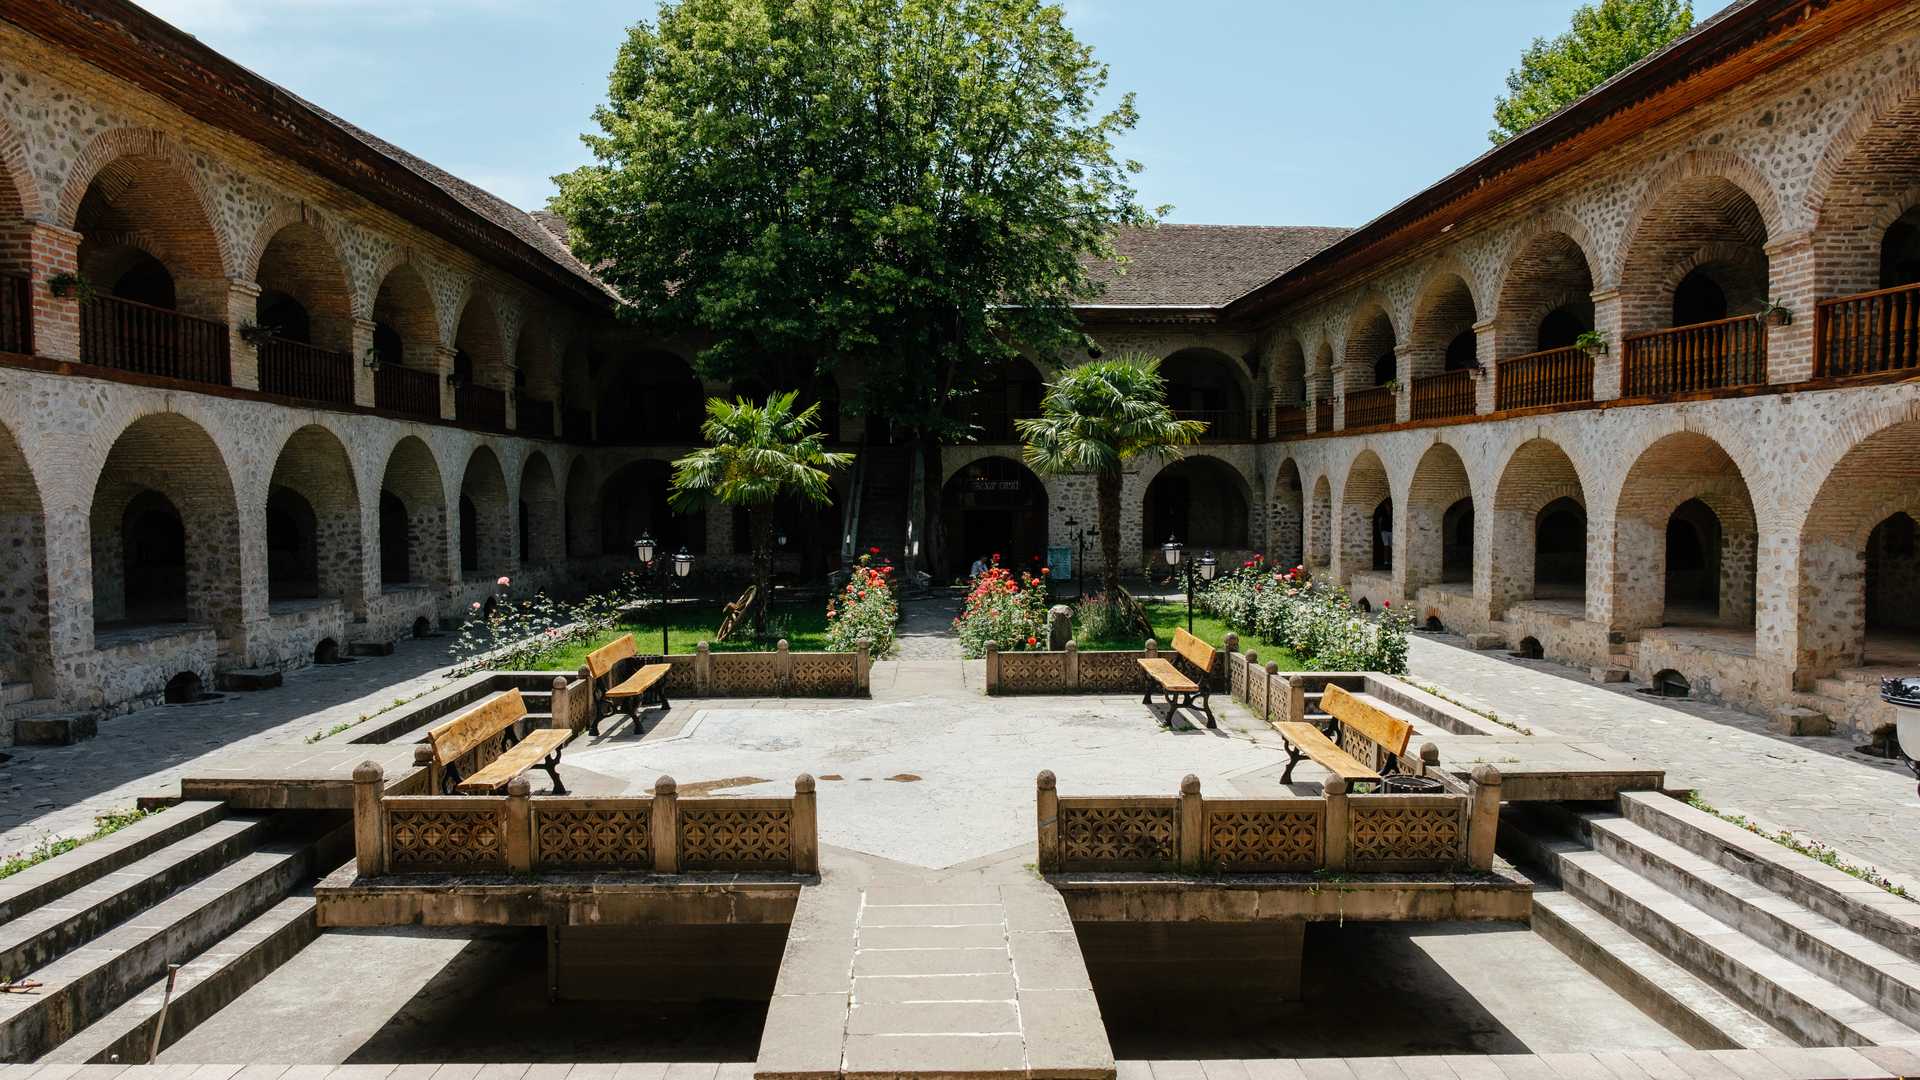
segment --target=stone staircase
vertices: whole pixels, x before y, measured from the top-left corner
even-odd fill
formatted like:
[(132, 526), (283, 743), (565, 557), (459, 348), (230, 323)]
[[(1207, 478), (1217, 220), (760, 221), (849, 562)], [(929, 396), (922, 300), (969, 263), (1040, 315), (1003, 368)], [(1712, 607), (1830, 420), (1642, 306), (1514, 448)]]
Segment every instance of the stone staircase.
[(0, 684), (0, 745), (64, 745), (93, 734), (94, 728), (90, 718), (83, 721), (71, 716), (61, 715), (61, 707), (56, 700), (35, 697), (32, 685), (24, 681)]
[(164, 1031), (174, 1038), (222, 1008), (317, 935), (312, 898), (298, 893), (351, 852), (351, 833), (337, 816), (299, 814), (257, 815), (232, 813), (221, 803), (187, 801), (0, 882), (0, 978), (39, 983), (31, 992), (0, 994), (0, 1061), (127, 1063), (144, 1059), (159, 1009), (169, 965), (180, 965)]
[(1699, 1049), (1920, 1045), (1920, 907), (1658, 793), (1628, 793), (1612, 808), (1579, 810), (1541, 804), (1509, 809), (1502, 822), (1502, 843), (1509, 858), (1535, 876), (1534, 925), (1539, 934)]

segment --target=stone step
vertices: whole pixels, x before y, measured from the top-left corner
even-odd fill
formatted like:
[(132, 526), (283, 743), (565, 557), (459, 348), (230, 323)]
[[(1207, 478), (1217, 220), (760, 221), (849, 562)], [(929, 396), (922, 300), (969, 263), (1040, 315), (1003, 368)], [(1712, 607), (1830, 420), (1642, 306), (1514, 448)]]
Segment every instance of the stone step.
[(1920, 1042), (1920, 1034), (1865, 1001), (1804, 968), (1600, 852), (1570, 840), (1546, 839), (1541, 842), (1546, 870), (1559, 881), (1563, 889), (1725, 993), (1763, 1019), (1808, 1046), (1856, 1046)]
[[(296, 895), (281, 901), (182, 966), (177, 974), (163, 1032), (162, 1049), (204, 1022), (283, 964), (318, 936), (314, 898)], [(162, 978), (40, 1059), (41, 1063), (125, 1063), (145, 1060), (165, 997), (166, 979)]]
[[(25, 698), (0, 706), (0, 718), (12, 720), (29, 719), (56, 714), (62, 711), (63, 706), (58, 700), (51, 698)], [(30, 693), (30, 688), (24, 686), (20, 688)]]
[(1905, 956), (1756, 883), (1614, 814), (1589, 814), (1587, 819), (1594, 848), (1655, 882), (1719, 920), (1756, 939), (1873, 1005), (1910, 1027), (1920, 1027), (1920, 966)]
[(1798, 1044), (1702, 980), (1636, 938), (1576, 898), (1550, 886), (1537, 884), (1533, 895), (1532, 924), (1534, 931), (1622, 996), (1698, 1050), (1793, 1046)]
[(92, 842), (0, 881), (0, 924), (46, 905), (209, 826), (225, 817), (225, 804), (213, 801), (184, 801)]
[(97, 734), (97, 718), (91, 713), (55, 713), (15, 718), (11, 720), (12, 741), (17, 745), (40, 746), (69, 746)]
[(27, 682), (6, 682), (0, 685), (0, 707), (11, 706), (26, 702), (33, 698), (33, 686)]
[(235, 816), (211, 822), (205, 828), (112, 873), (0, 925), (0, 980), (14, 980), (51, 962), (254, 849), (269, 832), (266, 818)]
[(168, 964), (188, 961), (287, 896), (312, 870), (313, 844), (278, 840), (245, 855), (28, 976), (42, 985), (32, 995), (0, 995), (0, 1060), (33, 1061), (121, 1005), (135, 990), (163, 977)]
[(1619, 805), (1625, 819), (1700, 856), (1914, 961), (1920, 961), (1920, 904), (1888, 893), (1825, 864), (1676, 799), (1653, 792), (1621, 793)]

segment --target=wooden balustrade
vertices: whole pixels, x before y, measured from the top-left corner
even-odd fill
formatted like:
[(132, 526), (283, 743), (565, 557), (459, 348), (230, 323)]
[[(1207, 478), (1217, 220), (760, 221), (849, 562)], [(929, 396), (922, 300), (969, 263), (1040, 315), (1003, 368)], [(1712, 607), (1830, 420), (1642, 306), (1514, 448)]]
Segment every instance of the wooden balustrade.
[(226, 324), (107, 295), (95, 295), (80, 302), (80, 312), (83, 361), (130, 372), (221, 385), (231, 384), (230, 339)]
[(1303, 435), (1307, 430), (1307, 409), (1302, 406), (1278, 406), (1274, 409), (1272, 433), (1275, 438), (1282, 438)]
[(32, 280), (29, 275), (0, 271), (0, 352), (26, 354), (33, 353), (32, 324)]
[(1411, 419), (1420, 420), (1473, 415), (1477, 411), (1473, 370), (1460, 369), (1414, 379), (1412, 386)]
[(1323, 398), (1314, 402), (1315, 430), (1319, 432), (1326, 432), (1332, 430), (1334, 419), (1334, 401), (1330, 398)]
[(1498, 363), (1496, 367), (1496, 410), (1502, 410), (1592, 401), (1594, 364), (1592, 355), (1584, 349), (1572, 346), (1527, 354)]
[(1345, 429), (1350, 429), (1388, 425), (1396, 421), (1396, 396), (1392, 388), (1381, 386), (1349, 393), (1346, 397)]
[(389, 363), (383, 365), (376, 371), (375, 384), (376, 407), (420, 418), (438, 419), (440, 411), (439, 377), (436, 373)]
[(1766, 376), (1767, 333), (1765, 325), (1752, 315), (1746, 315), (1630, 336), (1624, 341), (1623, 396), (1632, 397), (1665, 395), (1764, 383)]
[(500, 432), (506, 431), (506, 395), (504, 390), (465, 382), (455, 389), (455, 411), (456, 421), (462, 424)]
[(1244, 440), (1249, 438), (1248, 416), (1241, 410), (1205, 410), (1175, 409), (1176, 419), (1201, 421), (1207, 425), (1207, 429), (1201, 436), (1201, 441), (1221, 441)]
[(554, 407), (552, 402), (522, 395), (519, 400), (516, 418), (516, 427), (520, 434), (532, 437), (551, 437), (555, 434)]
[(1817, 378), (1841, 378), (1920, 368), (1920, 283), (1825, 300), (1815, 306), (1815, 350), (1813, 376)]
[(348, 353), (323, 349), (269, 335), (257, 343), (260, 387), (264, 392), (332, 404), (352, 405), (354, 393), (354, 372), (352, 358)]

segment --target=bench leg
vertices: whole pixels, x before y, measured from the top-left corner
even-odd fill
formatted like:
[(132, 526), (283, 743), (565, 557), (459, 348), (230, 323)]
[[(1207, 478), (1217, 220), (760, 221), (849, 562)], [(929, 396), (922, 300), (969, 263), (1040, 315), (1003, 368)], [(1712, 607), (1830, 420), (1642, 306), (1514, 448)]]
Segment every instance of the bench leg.
[[(1207, 719), (1207, 725), (1209, 729), (1217, 729), (1217, 722), (1211, 711), (1209, 701), (1209, 692), (1203, 690), (1199, 694), (1199, 705)], [(1189, 707), (1192, 707), (1192, 696), (1189, 696)]]
[(596, 693), (592, 698), (589, 714), (588, 734), (597, 738), (600, 734), (600, 720), (605, 707), (605, 701)]
[(557, 770), (560, 756), (557, 752), (548, 756), (540, 768), (547, 772), (550, 777), (552, 785), (552, 795), (564, 795), (568, 794)]
[(1283, 784), (1290, 784), (1293, 771), (1304, 755), (1299, 749), (1282, 741), (1288, 755), (1288, 762), (1279, 781)]

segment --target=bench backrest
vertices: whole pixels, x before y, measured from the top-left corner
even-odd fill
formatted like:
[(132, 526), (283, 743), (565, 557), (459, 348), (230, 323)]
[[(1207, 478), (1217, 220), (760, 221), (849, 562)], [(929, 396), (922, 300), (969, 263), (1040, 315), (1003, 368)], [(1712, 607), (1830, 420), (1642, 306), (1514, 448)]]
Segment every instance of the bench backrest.
[(1201, 675), (1211, 675), (1214, 665), (1216, 650), (1206, 642), (1182, 628), (1177, 628), (1173, 638), (1174, 651), (1181, 657), (1196, 668)]
[(1351, 732), (1363, 736), (1397, 758), (1404, 755), (1414, 729), (1410, 724), (1360, 700), (1340, 686), (1329, 684), (1323, 693), (1320, 704), (1324, 712), (1338, 720), (1344, 733)]
[(455, 761), (476, 747), (482, 745), (526, 715), (526, 709), (518, 688), (493, 695), (481, 704), (449, 721), (429, 730), (428, 738), (432, 746), (434, 763), (443, 767)]
[(587, 657), (587, 666), (591, 678), (596, 681), (604, 678), (611, 673), (620, 661), (634, 657), (637, 652), (632, 634), (625, 634), (606, 645), (589, 653)]

